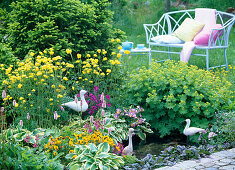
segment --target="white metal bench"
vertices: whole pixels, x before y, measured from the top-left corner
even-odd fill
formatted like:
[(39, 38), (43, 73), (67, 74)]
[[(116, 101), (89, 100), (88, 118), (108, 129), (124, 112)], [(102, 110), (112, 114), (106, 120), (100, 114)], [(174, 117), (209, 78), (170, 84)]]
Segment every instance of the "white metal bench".
[[(228, 46), (229, 34), (232, 27), (235, 21), (235, 15), (229, 13), (218, 11), (216, 11), (217, 19), (217, 24), (221, 24), (223, 28), (219, 29), (213, 29), (210, 35), (209, 41), (207, 46), (201, 46), (198, 45), (194, 48), (197, 49), (206, 50), (206, 53), (202, 54), (193, 54), (191, 55), (200, 56), (205, 56), (206, 58), (206, 66), (207, 70), (218, 67), (226, 67), (227, 71), (228, 69), (228, 64), (227, 59), (226, 50)], [(159, 35), (168, 35), (173, 33), (180, 25), (186, 18), (192, 18), (192, 20), (195, 16), (195, 9), (190, 9), (192, 10), (185, 10), (169, 12), (162, 15), (162, 16), (158, 22), (154, 24), (144, 24), (144, 26), (146, 34), (146, 39), (147, 43), (151, 49), (151, 52), (166, 53), (170, 54), (169, 55), (169, 59), (165, 59), (167, 60), (171, 59), (171, 54), (180, 54), (180, 52), (175, 52), (171, 51), (171, 47), (182, 48), (184, 44), (160, 44), (153, 41), (150, 39), (152, 38)], [(217, 49), (219, 48), (224, 49), (224, 55), (225, 63), (226, 64), (217, 66), (211, 67), (209, 67), (209, 50), (213, 49)], [(168, 47), (168, 51), (162, 51), (156, 50), (152, 47), (156, 47), (163, 46)], [(213, 31), (215, 30), (222, 30), (222, 35), (218, 36), (216, 37), (218, 38), (213, 37)], [(158, 62), (165, 61), (166, 60), (162, 60)]]

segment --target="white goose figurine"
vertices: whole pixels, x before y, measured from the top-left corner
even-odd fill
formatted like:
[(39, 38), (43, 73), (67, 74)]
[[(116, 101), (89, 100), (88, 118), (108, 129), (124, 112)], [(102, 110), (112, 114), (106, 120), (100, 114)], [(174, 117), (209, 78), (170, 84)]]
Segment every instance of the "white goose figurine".
[(132, 155), (133, 151), (132, 138), (132, 136), (135, 130), (132, 128), (129, 129), (129, 135), (128, 133), (129, 138), (129, 142), (128, 146), (125, 147), (122, 152), (123, 155)]
[(88, 92), (85, 90), (81, 90), (80, 93), (81, 101), (77, 101), (77, 102), (75, 101), (69, 102), (62, 104), (62, 106), (66, 106), (77, 112), (82, 112), (80, 111), (84, 112), (88, 109), (88, 105), (84, 97), (84, 93), (85, 94)]
[(189, 127), (190, 125), (191, 120), (189, 119), (184, 120), (187, 122), (186, 126), (183, 132), (185, 136), (186, 134), (187, 138), (187, 144), (188, 142), (188, 136), (191, 136), (197, 133), (207, 132), (206, 131), (206, 130), (201, 128), (193, 127)]

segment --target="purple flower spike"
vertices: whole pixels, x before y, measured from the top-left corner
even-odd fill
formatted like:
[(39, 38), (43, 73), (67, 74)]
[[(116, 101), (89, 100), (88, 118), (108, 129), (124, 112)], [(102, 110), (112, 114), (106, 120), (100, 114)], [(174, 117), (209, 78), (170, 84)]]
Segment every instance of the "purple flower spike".
[(99, 91), (99, 87), (98, 86), (94, 86), (94, 93), (97, 93)]
[(110, 100), (110, 95), (106, 95), (106, 99)]

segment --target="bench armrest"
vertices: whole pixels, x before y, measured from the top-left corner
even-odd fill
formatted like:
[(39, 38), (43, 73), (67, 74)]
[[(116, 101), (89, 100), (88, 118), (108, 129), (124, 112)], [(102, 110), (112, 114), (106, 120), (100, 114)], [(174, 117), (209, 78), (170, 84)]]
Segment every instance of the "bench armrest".
[(152, 38), (159, 35), (164, 35), (168, 34), (167, 31), (167, 23), (165, 15), (165, 13), (159, 20), (157, 23), (151, 24), (143, 24), (145, 30), (146, 36), (146, 42), (149, 43), (151, 39)]
[(229, 24), (225, 24), (225, 26), (220, 29), (212, 29), (212, 31), (211, 31), (208, 43), (208, 47), (210, 48), (211, 47), (221, 46), (228, 47), (228, 42), (230, 31), (233, 25), (234, 21), (234, 19), (231, 19), (231, 21), (227, 22)]

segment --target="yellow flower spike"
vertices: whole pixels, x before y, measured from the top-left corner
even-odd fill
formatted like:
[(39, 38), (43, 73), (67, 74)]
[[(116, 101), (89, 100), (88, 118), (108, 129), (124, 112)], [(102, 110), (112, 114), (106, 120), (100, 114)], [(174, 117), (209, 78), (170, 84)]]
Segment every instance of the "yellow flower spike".
[(92, 56), (89, 54), (87, 54), (88, 59), (90, 57)]
[(117, 58), (121, 58), (122, 54), (120, 53), (118, 53), (117, 56)]
[(53, 88), (55, 88), (55, 85), (50, 86)]
[(57, 152), (52, 153), (56, 156), (57, 154)]
[(78, 53), (77, 56), (78, 59), (81, 59), (82, 55)]
[(34, 57), (33, 56), (36, 54), (34, 52), (30, 52), (30, 56)]
[(20, 105), (17, 103), (15, 103), (15, 107), (18, 107)]
[(100, 53), (101, 53), (101, 49), (98, 49), (97, 52)]
[(53, 101), (52, 97), (51, 99), (50, 97), (49, 101)]
[(105, 76), (105, 73), (101, 73), (102, 76)]
[(70, 49), (66, 49), (66, 53), (69, 54), (73, 53), (72, 52), (72, 50)]
[(122, 46), (119, 46), (118, 49), (121, 50), (122, 48)]
[(72, 85), (72, 89), (74, 92), (75, 89)]
[(113, 43), (115, 40), (112, 38), (110, 41)]
[(93, 83), (93, 81), (89, 81), (89, 83)]
[(67, 77), (63, 77), (63, 80), (67, 81), (69, 79)]
[(104, 56), (103, 61), (106, 61), (107, 59), (107, 57), (105, 57)]
[(21, 97), (20, 96), (19, 100), (23, 100), (25, 98)]
[(116, 41), (118, 44), (121, 40), (120, 39), (116, 39)]
[(97, 57), (97, 54), (92, 55), (95, 57)]
[(79, 77), (79, 79), (82, 79), (82, 77)]
[(54, 51), (50, 51), (49, 54), (52, 55), (54, 54)]
[(22, 86), (22, 84), (20, 84), (19, 83), (18, 88), (21, 88)]
[(28, 93), (28, 96), (31, 96), (31, 93)]
[(45, 50), (42, 52), (46, 54), (48, 52)]
[(106, 53), (107, 55), (107, 51), (106, 51), (101, 52), (105, 55)]
[(115, 55), (117, 53), (113, 52), (112, 51), (111, 55)]

